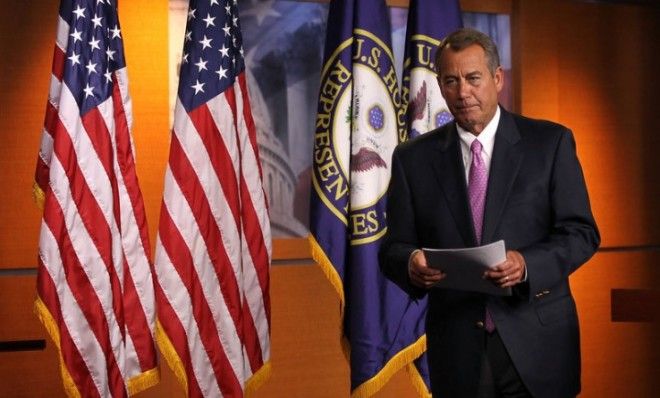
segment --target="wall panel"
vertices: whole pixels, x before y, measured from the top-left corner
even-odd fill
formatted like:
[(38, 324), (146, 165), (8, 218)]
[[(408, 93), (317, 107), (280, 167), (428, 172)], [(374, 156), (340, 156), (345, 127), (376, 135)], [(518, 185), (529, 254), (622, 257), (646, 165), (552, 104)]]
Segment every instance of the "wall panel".
[(529, 116), (554, 120), (573, 128), (592, 201), (593, 209), (603, 237), (603, 246), (610, 247), (660, 245), (660, 208), (656, 205), (660, 192), (660, 160), (655, 149), (660, 143), (660, 138), (651, 127), (660, 124), (660, 116), (654, 94), (660, 90), (660, 80), (656, 78), (653, 65), (660, 63), (660, 43), (649, 38), (660, 35), (660, 8), (626, 5), (596, 4), (585, 2), (540, 0), (531, 2), (516, 1), (517, 30), (520, 71), (521, 110)]
[[(569, 0), (491, 1), (493, 9), (513, 9), (516, 97), (524, 114), (559, 121), (573, 129), (605, 246), (619, 249), (599, 253), (571, 278), (581, 319), (583, 364), (583, 397), (621, 396), (636, 397), (652, 396), (660, 387), (660, 348), (654, 336), (658, 323), (611, 322), (611, 289), (657, 289), (660, 284), (660, 208), (656, 203), (660, 193), (660, 161), (658, 156), (660, 115), (655, 96), (660, 90), (656, 66), (660, 64), (660, 8), (629, 5), (599, 4)], [(0, 13), (0, 139), (0, 287), (0, 340), (46, 339), (45, 351), (0, 352), (0, 396), (62, 396), (56, 352), (32, 312), (35, 278), (29, 269), (35, 267), (40, 213), (31, 200), (31, 187), (49, 81), (58, 0), (47, 0), (34, 7), (4, 8)], [(341, 350), (339, 300), (319, 268), (312, 265), (305, 239), (276, 241), (274, 247), (276, 262), (272, 272), (272, 377), (256, 395), (260, 397), (340, 397), (348, 395), (348, 364)], [(121, 1), (120, 9), (133, 105), (137, 166), (153, 242), (156, 233), (169, 140), (167, 69), (167, 0)], [(166, 365), (162, 367), (163, 382), (140, 396), (180, 398), (183, 394)], [(378, 397), (409, 397), (414, 393), (405, 373), (399, 371)], [(470, 6), (481, 2), (465, 0), (461, 4)]]

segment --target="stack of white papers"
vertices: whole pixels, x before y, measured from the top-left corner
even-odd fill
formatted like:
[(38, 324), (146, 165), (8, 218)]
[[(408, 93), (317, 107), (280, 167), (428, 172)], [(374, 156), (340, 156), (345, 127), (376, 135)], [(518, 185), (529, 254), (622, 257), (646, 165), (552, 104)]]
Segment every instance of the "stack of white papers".
[(482, 277), (487, 268), (492, 268), (506, 260), (506, 253), (504, 241), (500, 240), (493, 243), (479, 247), (456, 249), (441, 249), (423, 248), (428, 266), (443, 271), (447, 276), (433, 287), (479, 292), (493, 295), (504, 296), (511, 295), (511, 288), (502, 288), (496, 285), (491, 281)]

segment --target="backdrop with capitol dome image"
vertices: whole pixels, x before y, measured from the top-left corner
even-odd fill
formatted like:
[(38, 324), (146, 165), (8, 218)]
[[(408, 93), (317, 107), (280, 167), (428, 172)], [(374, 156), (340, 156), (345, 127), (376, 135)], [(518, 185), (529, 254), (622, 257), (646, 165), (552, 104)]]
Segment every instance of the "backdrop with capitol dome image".
[[(297, 1), (250, 0), (238, 2), (248, 78), (249, 91), (263, 169), (265, 189), (268, 198), (273, 238), (305, 237), (309, 232), (309, 199), (311, 184), (312, 151), (329, 3), (317, 3)], [(511, 49), (510, 18), (508, 14), (462, 12), (463, 24), (489, 34), (497, 43), (505, 76), (505, 86), (500, 95), (500, 102), (506, 109), (512, 109)], [(170, 106), (172, 115), (177, 93), (177, 84), (188, 4), (186, 0), (169, 0)], [(408, 8), (390, 7), (389, 12), (392, 30), (392, 45), (399, 84), (402, 75)], [(437, 127), (452, 119), (447, 109), (437, 109), (430, 115)], [(435, 86), (427, 88), (431, 94), (440, 90)]]

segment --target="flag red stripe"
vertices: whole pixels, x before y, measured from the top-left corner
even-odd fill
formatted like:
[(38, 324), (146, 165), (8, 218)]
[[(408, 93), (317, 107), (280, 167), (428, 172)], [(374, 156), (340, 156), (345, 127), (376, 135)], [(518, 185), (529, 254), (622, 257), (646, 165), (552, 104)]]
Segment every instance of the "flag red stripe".
[[(250, 198), (243, 200), (244, 232), (263, 294), (265, 309), (267, 316), (269, 328), (271, 319), (270, 312), (269, 277), (269, 267), (270, 263), (268, 254), (257, 214), (246, 184), (244, 180), (242, 182), (242, 198)], [(243, 116), (248, 132), (248, 138), (254, 154), (259, 172), (260, 182), (263, 178), (256, 137), (256, 130), (253, 118), (250, 109), (250, 104), (246, 81), (244, 72), (238, 76), (238, 80), (241, 90), (243, 102)], [(264, 195), (264, 201), (267, 209), (268, 207), (265, 194), (262, 187), (260, 187)]]
[[(148, 232), (143, 201), (139, 187), (133, 155), (129, 127), (116, 73), (111, 76), (114, 84), (112, 93), (115, 127), (115, 140), (116, 160), (122, 176), (123, 182), (127, 192), (140, 236), (142, 249), (148, 262), (150, 258), (150, 244), (147, 236)], [(157, 357), (149, 323), (146, 316), (146, 312), (141, 303), (126, 259), (124, 256), (124, 309), (128, 331), (133, 339), (134, 345), (142, 370), (146, 371), (157, 366)]]
[(114, 87), (112, 95), (114, 104), (115, 130), (115, 135), (117, 159), (123, 178), (124, 183), (130, 199), (142, 243), (142, 248), (147, 259), (151, 259), (151, 253), (146, 216), (143, 199), (139, 185), (133, 154), (129, 127), (116, 75), (113, 73), (113, 79)]
[[(94, 107), (81, 117), (82, 124), (86, 132), (110, 183), (113, 203), (112, 207), (114, 219), (110, 221), (115, 223), (117, 230), (120, 231), (121, 221), (118, 185), (114, 167), (115, 153), (112, 143), (110, 133), (98, 108)], [(125, 339), (124, 305), (122, 303), (122, 290), (117, 273), (115, 260), (112, 256), (113, 244), (111, 227), (107, 225), (107, 221), (99, 208), (83, 205), (85, 209), (93, 209), (99, 212), (90, 212), (94, 221), (91, 225), (98, 225), (100, 229), (91, 230), (86, 222), (90, 235), (94, 236), (98, 233), (100, 235), (96, 245), (102, 253), (102, 257), (106, 260), (106, 266), (111, 277), (111, 283), (113, 294), (113, 306), (122, 337)], [(82, 187), (82, 193), (92, 195), (87, 184), (79, 178), (77, 182), (69, 177), (72, 182), (72, 192), (78, 187)], [(82, 174), (75, 173), (77, 177), (82, 177)], [(69, 176), (69, 168), (65, 168)], [(74, 198), (78, 195), (73, 194)]]
[(245, 75), (245, 73), (241, 73), (238, 77), (238, 80), (241, 91), (243, 103), (243, 117), (249, 134), (248, 135), (252, 149), (257, 159), (256, 165), (259, 171), (260, 180), (262, 180), (263, 176), (261, 164), (258, 160), (258, 149), (255, 125), (251, 111), (251, 107), (248, 92)]
[(48, 183), (50, 170), (49, 165), (47, 165), (41, 157), (42, 156), (37, 156), (37, 164), (35, 174), (35, 180), (41, 191), (45, 193), (48, 188)]
[(244, 197), (242, 210), (243, 214), (243, 219), (244, 239), (246, 239), (247, 243), (262, 292), (263, 299), (268, 322), (270, 329), (270, 307), (269, 284), (269, 258), (265, 243), (263, 239), (263, 234), (259, 226), (259, 221), (253, 204), (250, 198), (245, 181), (241, 184), (243, 199)]
[(57, 78), (57, 80), (61, 81), (63, 77), (63, 73), (66, 61), (65, 54), (56, 44), (54, 47), (52, 70), (53, 76)]
[(53, 195), (49, 195), (46, 200), (44, 210), (44, 221), (53, 234), (58, 245), (67, 282), (76, 300), (77, 304), (85, 317), (91, 330), (106, 356), (105, 358), (109, 387), (112, 395), (122, 396), (126, 395), (123, 380), (119, 370), (109, 336), (109, 328), (106, 318), (98, 315), (104, 314), (104, 310), (91, 282), (83, 270), (72, 243), (64, 221), (64, 215), (58, 203)]
[[(236, 223), (236, 227), (240, 229), (240, 209), (238, 184), (235, 166), (232, 162), (232, 159), (223, 139), (223, 133), (229, 132), (220, 132), (208, 108), (207, 103), (193, 110), (188, 114), (197, 132), (198, 132), (209, 155), (212, 166), (219, 178), (225, 198), (230, 207)], [(225, 93), (225, 94), (233, 92), (229, 88)], [(226, 97), (231, 106), (230, 96)]]
[(125, 319), (127, 331), (133, 341), (142, 372), (155, 368), (157, 365), (156, 354), (150, 327), (143, 309), (130, 272), (128, 263), (124, 256), (124, 289), (123, 302), (125, 310)]
[[(109, 35), (110, 23), (118, 23), (116, 5), (95, 10), (92, 4), (73, 4), (72, 0), (63, 0), (60, 9), (51, 70), (50, 86), (39, 156), (35, 173), (36, 198), (40, 200), (45, 195), (40, 251), (43, 260), (53, 264), (40, 264), (38, 274), (51, 282), (49, 286), (62, 302), (50, 310), (62, 329), (61, 348), (62, 366), (69, 366), (73, 353), (78, 355), (78, 368), (68, 368), (81, 396), (127, 396), (128, 385), (139, 391), (157, 382), (157, 374), (144, 372), (157, 369), (157, 358), (153, 338), (155, 311), (153, 284), (149, 260), (150, 250), (144, 207), (135, 172), (129, 126), (131, 107), (127, 90), (128, 84), (124, 67), (122, 38), (114, 36), (106, 47), (121, 57), (113, 63), (106, 57), (91, 60), (92, 50), (78, 48), (65, 51), (68, 45), (80, 40), (83, 45), (100, 22), (88, 20), (95, 13), (100, 14), (101, 30)], [(84, 64), (98, 65), (95, 72), (110, 72), (113, 79), (109, 84), (103, 84), (84, 73)], [(76, 28), (68, 25), (69, 21), (77, 21)], [(86, 91), (92, 88), (93, 99)], [(50, 327), (50, 320), (47, 316), (44, 321)], [(126, 339), (126, 333), (130, 333), (130, 341)]]
[[(241, 187), (243, 202), (243, 216), (244, 232), (259, 281), (262, 292), (269, 328), (271, 324), (269, 285), (269, 267), (270, 263), (268, 254), (257, 214), (245, 181), (243, 178)], [(241, 73), (238, 77), (243, 103), (243, 116), (248, 133), (248, 138), (254, 154), (259, 172), (260, 182), (263, 177), (261, 165), (259, 161), (255, 124), (252, 116), (247, 86), (245, 77), (245, 73)], [(260, 188), (264, 194), (264, 201), (267, 209), (268, 207), (265, 194), (262, 187)]]
[[(44, 194), (48, 189), (49, 181), (50, 165), (45, 163), (44, 159), (38, 156), (38, 161), (35, 176), (37, 184)], [(47, 102), (44, 123), (44, 130), (43, 134), (47, 134), (52, 136), (51, 131), (54, 131), (58, 124), (60, 124), (59, 117), (57, 110), (48, 100)]]
[[(103, 168), (104, 168), (110, 183), (112, 195), (114, 220), (119, 231), (121, 223), (120, 207), (119, 198), (118, 185), (114, 167), (115, 153), (112, 142), (112, 138), (103, 118), (97, 107), (91, 109), (84, 115), (80, 118), (86, 131)], [(123, 331), (123, 323), (121, 327)]]
[(100, 397), (98, 390), (81, 355), (78, 351), (68, 331), (67, 327), (62, 318), (62, 311), (57, 293), (57, 289), (49, 273), (45, 271), (45, 266), (39, 256), (38, 261), (38, 267), (43, 271), (38, 273), (37, 278), (37, 289), (39, 297), (48, 309), (56, 324), (59, 332), (60, 338), (59, 344), (61, 348), (61, 353), (63, 361), (77, 388), (83, 397)]
[(170, 217), (164, 204), (161, 211), (159, 234), (163, 246), (166, 252), (188, 292), (193, 306), (192, 313), (198, 327), (201, 341), (209, 357), (220, 389), (224, 395), (235, 394), (243, 390), (233, 370), (222, 345), (215, 324), (213, 314), (204, 295), (202, 286), (195, 271), (195, 266), (188, 247), (176, 226)]
[[(158, 305), (158, 316), (161, 321), (161, 325), (165, 333), (171, 341), (174, 348), (185, 369), (188, 388), (187, 392), (189, 397), (200, 397), (203, 395), (196, 377), (193, 371), (186, 331), (183, 326), (177, 314), (168, 301), (159, 283), (155, 283), (155, 292)], [(162, 205), (161, 209), (165, 208)]]
[(243, 298), (243, 325), (242, 331), (244, 335), (244, 347), (248, 355), (248, 361), (253, 372), (259, 369), (263, 364), (263, 358), (261, 350), (261, 346), (253, 317), (252, 316), (249, 305), (245, 296)]
[(67, 131), (59, 119), (52, 133), (54, 138), (54, 155), (57, 156), (64, 169), (70, 184), (71, 194), (77, 208), (85, 210), (79, 214), (85, 226), (86, 230), (98, 251), (108, 273), (112, 294), (112, 306), (123, 337), (124, 333), (123, 306), (121, 300), (121, 285), (113, 264), (112, 254), (112, 234), (96, 198), (89, 187), (80, 168), (77, 155), (73, 147), (73, 143)]
[[(224, 246), (221, 235), (198, 177), (184, 152), (176, 135), (173, 135), (171, 140), (170, 157), (169, 163), (172, 174), (180, 188), (191, 209), (211, 260), (218, 280), (220, 284), (220, 289), (235, 325), (240, 331), (241, 319), (241, 298), (239, 289), (232, 265)], [(243, 340), (241, 332), (239, 336)]]

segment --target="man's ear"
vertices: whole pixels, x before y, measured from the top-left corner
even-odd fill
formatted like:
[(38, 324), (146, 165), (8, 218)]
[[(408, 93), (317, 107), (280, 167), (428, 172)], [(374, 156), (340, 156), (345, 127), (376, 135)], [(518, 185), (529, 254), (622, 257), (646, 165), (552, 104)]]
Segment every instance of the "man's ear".
[(504, 72), (502, 67), (498, 66), (495, 71), (495, 73), (493, 77), (494, 79), (498, 94), (501, 91), (504, 85)]

